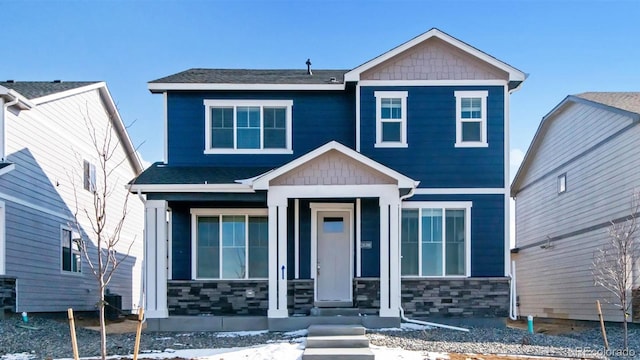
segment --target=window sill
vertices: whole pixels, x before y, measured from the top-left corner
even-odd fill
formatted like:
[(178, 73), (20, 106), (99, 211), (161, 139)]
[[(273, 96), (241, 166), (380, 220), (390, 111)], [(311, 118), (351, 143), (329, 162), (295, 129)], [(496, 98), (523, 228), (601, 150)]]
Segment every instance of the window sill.
[(60, 273), (66, 276), (81, 276), (84, 274), (80, 271), (81, 272), (76, 272), (70, 271), (61, 270)]
[(289, 149), (214, 149), (210, 149), (208, 150), (204, 150), (204, 154), (208, 155), (217, 154), (293, 154), (293, 150)]
[(455, 147), (458, 148), (486, 148), (489, 146), (488, 143), (480, 142), (465, 142), (461, 143), (455, 143)]
[(408, 148), (408, 144), (407, 143), (403, 143), (397, 142), (399, 143), (393, 143), (389, 142), (387, 143), (375, 143), (374, 146), (376, 148)]

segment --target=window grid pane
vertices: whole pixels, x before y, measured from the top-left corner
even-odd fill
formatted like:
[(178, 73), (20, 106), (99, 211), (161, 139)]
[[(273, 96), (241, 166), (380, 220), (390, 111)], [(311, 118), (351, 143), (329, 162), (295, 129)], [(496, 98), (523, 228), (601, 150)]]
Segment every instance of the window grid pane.
[(418, 227), (418, 223), (419, 211), (416, 209), (402, 209), (401, 230), (401, 275), (418, 275)]
[(234, 148), (233, 133), (233, 107), (215, 107), (211, 109), (211, 148)]
[(462, 142), (477, 142), (482, 141), (481, 132), (481, 121), (464, 121), (461, 123), (462, 129)]
[(442, 276), (442, 209), (422, 209), (422, 276)]
[(248, 263), (249, 269), (249, 278), (268, 278), (268, 217), (249, 217), (249, 231), (248, 229), (249, 255)]
[(265, 107), (263, 110), (264, 120), (264, 148), (286, 148), (286, 108)]
[(481, 102), (481, 98), (461, 98), (461, 119), (482, 119)]
[(445, 259), (446, 275), (465, 275), (465, 210), (446, 210), (446, 236)]
[(381, 123), (382, 127), (382, 142), (401, 142), (401, 126), (402, 126), (401, 122), (391, 121), (385, 121)]
[(402, 113), (401, 98), (381, 98), (381, 119), (394, 119), (398, 120), (402, 118)]
[(197, 222), (197, 253), (196, 276), (199, 278), (219, 278), (219, 221), (219, 217), (198, 217)]

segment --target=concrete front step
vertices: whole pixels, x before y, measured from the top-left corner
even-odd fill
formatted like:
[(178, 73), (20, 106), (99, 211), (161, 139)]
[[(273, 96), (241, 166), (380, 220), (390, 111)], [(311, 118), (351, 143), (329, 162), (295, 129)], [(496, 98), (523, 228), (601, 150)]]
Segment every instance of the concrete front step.
[(309, 349), (305, 349), (301, 360), (339, 360), (343, 359), (348, 360), (375, 360), (375, 356), (369, 348), (313, 348)]
[(346, 325), (312, 325), (308, 327), (308, 337), (319, 336), (353, 336), (364, 335), (366, 331), (364, 327), (360, 326)]
[(306, 340), (306, 349), (315, 348), (369, 348), (369, 341), (367, 337), (363, 335), (350, 335), (348, 336), (308, 336)]
[(371, 309), (347, 308), (313, 308), (310, 312), (311, 316), (359, 316), (364, 315), (376, 315), (378, 311)]

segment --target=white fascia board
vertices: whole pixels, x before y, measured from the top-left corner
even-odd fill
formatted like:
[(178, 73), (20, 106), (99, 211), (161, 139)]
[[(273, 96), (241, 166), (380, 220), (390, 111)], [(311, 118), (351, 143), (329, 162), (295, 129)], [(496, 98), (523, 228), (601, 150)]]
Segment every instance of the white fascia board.
[(153, 93), (158, 93), (173, 90), (334, 90), (336, 91), (345, 89), (345, 84), (342, 83), (338, 84), (243, 84), (221, 83), (148, 83), (148, 89)]
[(131, 185), (126, 185), (130, 192), (135, 192), (140, 191), (146, 193), (158, 192), (181, 193), (191, 193), (195, 192), (210, 193), (214, 193), (218, 192), (225, 193), (251, 193), (255, 192), (250, 186), (242, 184), (135, 184)]
[(21, 110), (28, 110), (34, 107), (35, 105), (34, 103), (19, 93), (12, 89), (9, 89), (3, 86), (0, 86), (0, 97), (7, 99), (6, 103), (15, 101), (17, 98), (18, 102), (13, 105)]
[(0, 169), (0, 176), (1, 176), (15, 169), (15, 164), (12, 163)]
[(70, 96), (93, 90), (98, 89), (102, 87), (106, 87), (106, 82), (97, 82), (92, 84), (91, 84), (64, 91), (51, 94), (33, 99), (31, 100), (34, 104), (38, 105)]
[(523, 81), (527, 78), (525, 73), (465, 43), (435, 28), (433, 28), (425, 33), (416, 37), (377, 57), (359, 66), (345, 74), (344, 81), (359, 81), (361, 73), (378, 65), (415, 46), (432, 37), (436, 37), (483, 61), (508, 73), (510, 81)]
[(336, 150), (349, 157), (365, 165), (397, 180), (399, 188), (415, 188), (419, 183), (408, 177), (369, 158), (343, 145), (336, 141), (332, 141), (290, 162), (259, 177), (254, 180), (253, 185), (253, 190), (267, 190), (269, 187), (269, 181), (296, 168), (301, 165), (331, 150)]

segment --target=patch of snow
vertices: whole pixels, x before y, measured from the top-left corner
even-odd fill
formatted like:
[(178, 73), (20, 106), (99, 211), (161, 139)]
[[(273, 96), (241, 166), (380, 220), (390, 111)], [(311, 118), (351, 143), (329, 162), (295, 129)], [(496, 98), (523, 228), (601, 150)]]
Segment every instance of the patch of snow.
[(24, 360), (35, 359), (36, 357), (35, 355), (24, 352), (23, 353), (7, 354), (0, 356), (0, 360)]
[(308, 330), (306, 329), (303, 329), (299, 330), (291, 331), (283, 333), (283, 336), (288, 337), (302, 337), (307, 336), (308, 332)]
[(157, 341), (162, 341), (171, 340), (174, 338), (170, 337), (159, 337), (154, 339)]
[(227, 332), (222, 332), (217, 334), (216, 337), (223, 338), (230, 337), (230, 338), (234, 337), (247, 336), (255, 336), (262, 335), (268, 333), (268, 330), (262, 330), (260, 331), (247, 331)]

